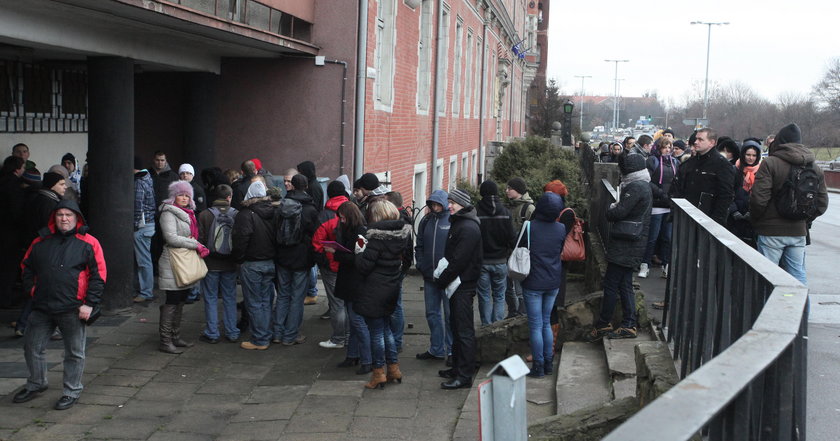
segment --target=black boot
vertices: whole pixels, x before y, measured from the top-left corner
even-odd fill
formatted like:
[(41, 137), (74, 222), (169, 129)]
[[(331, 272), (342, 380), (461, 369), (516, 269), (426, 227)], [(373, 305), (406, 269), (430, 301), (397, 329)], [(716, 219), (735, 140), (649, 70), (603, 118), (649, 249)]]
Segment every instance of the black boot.
[(164, 304), (160, 306), (159, 330), (160, 338), (159, 351), (172, 354), (179, 354), (184, 351), (175, 346), (172, 341), (172, 326), (177, 307), (176, 305)]
[(179, 303), (176, 308), (175, 314), (172, 327), (172, 342), (174, 346), (179, 347), (193, 347), (195, 343), (183, 341), (180, 337), (180, 330), (181, 326), (182, 314), (184, 303)]

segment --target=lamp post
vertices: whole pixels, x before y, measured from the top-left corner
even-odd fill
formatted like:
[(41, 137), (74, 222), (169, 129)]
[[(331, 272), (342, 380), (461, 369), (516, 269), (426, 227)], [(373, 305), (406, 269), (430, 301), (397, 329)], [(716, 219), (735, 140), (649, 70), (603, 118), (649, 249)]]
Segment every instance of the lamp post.
[(586, 75), (575, 75), (576, 78), (581, 78), (580, 102), (580, 131), (583, 131), (583, 106), (584, 86), (584, 82), (586, 78), (592, 78), (592, 76)]
[(613, 121), (613, 130), (617, 129), (618, 109), (618, 63), (625, 62), (630, 62), (626, 59), (605, 59), (604, 62), (611, 62), (615, 63), (615, 85), (614, 98)]
[(574, 106), (573, 101), (567, 100), (563, 105), (564, 121), (562, 127), (562, 145), (567, 146), (572, 146), (571, 133), (571, 119)]
[(710, 49), (710, 41), (711, 27), (714, 25), (728, 25), (730, 22), (711, 22), (693, 21), (689, 23), (692, 25), (698, 24), (701, 25), (707, 25), (708, 29), (707, 38), (707, 55), (706, 64), (705, 81), (704, 96), (703, 115), (703, 119), (707, 119), (708, 97), (708, 88)]

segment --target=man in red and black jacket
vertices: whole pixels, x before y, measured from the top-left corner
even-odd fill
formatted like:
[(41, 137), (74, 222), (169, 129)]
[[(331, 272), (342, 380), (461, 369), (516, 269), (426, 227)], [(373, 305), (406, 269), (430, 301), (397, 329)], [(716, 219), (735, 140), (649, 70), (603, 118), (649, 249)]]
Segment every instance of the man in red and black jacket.
[(107, 272), (102, 248), (97, 239), (87, 233), (88, 228), (77, 204), (73, 201), (63, 200), (57, 204), (46, 228), (41, 229), (37, 238), (32, 242), (21, 263), (24, 291), (32, 297), (32, 311), (25, 334), (25, 357), (29, 372), (29, 377), (23, 389), (14, 395), (13, 402), (18, 403), (29, 401), (48, 388), (47, 365), (44, 355), (52, 331), (57, 327), (62, 331), (65, 348), (63, 371), (63, 394), (53, 407), (58, 410), (70, 408), (78, 399), (83, 387), (81, 381), (84, 367), (86, 330), (85, 323), (100, 303), (104, 291)]

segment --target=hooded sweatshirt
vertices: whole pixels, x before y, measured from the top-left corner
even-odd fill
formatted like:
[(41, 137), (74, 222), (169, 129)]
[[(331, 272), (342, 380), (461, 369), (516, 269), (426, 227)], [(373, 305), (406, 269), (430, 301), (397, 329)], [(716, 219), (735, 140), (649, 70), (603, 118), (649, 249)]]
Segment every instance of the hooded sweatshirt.
[(315, 164), (311, 161), (305, 161), (297, 165), (297, 170), (307, 178), (308, 186), (306, 193), (312, 197), (314, 205), (319, 212), (324, 206), (324, 193), (320, 183), (318, 182), (316, 172)]
[[(808, 148), (801, 144), (791, 143), (778, 145), (774, 143), (770, 149), (769, 156), (762, 161), (756, 174), (750, 195), (750, 213), (753, 226), (757, 234), (767, 236), (806, 236), (808, 220), (794, 220), (781, 217), (777, 212), (773, 197), (782, 187), (788, 176), (791, 166), (800, 166), (814, 162), (815, 156)], [(818, 216), (823, 214), (826, 210), (828, 205), (828, 197), (823, 172), (818, 166), (814, 165), (815, 170), (820, 179), (820, 185), (817, 195), (817, 208)]]
[(480, 226), (482, 238), (483, 252), (483, 264), (486, 265), (506, 263), (507, 259), (512, 251), (517, 234), (514, 230), (510, 212), (501, 202), (500, 198), (494, 194), (484, 195), (475, 208), (481, 223)]
[(519, 198), (508, 201), (508, 207), (511, 213), (514, 231), (518, 232), (521, 230), (524, 220), (530, 220), (535, 210), (534, 201), (527, 192)]
[(417, 239), (415, 249), (415, 265), (426, 281), (432, 281), (434, 271), (438, 264), (439, 260), (443, 257), (450, 228), (449, 213), (447, 209), (448, 201), (448, 194), (442, 190), (435, 190), (426, 202), (427, 206), (431, 202), (435, 202), (443, 206), (443, 210), (439, 213), (430, 210), (421, 220), (417, 230)]

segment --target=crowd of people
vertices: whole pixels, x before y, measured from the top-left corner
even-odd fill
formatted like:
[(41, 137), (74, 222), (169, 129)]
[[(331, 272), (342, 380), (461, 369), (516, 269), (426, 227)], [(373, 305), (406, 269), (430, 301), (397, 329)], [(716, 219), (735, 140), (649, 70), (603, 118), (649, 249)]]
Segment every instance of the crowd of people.
[[(506, 182), (504, 203), (498, 184), (489, 180), (481, 183), (477, 202), (463, 189), (433, 190), (415, 227), (412, 209), (372, 173), (365, 173), (351, 184), (346, 175), (329, 182), (324, 193), (312, 161), (305, 161), (276, 178), (256, 158), (242, 162), (239, 170), (204, 169), (198, 180), (190, 163), (171, 169), (163, 152), (156, 152), (150, 169), (135, 157), (134, 242), (137, 279), (135, 303), (143, 305), (155, 300), (154, 286), (164, 292), (159, 321), (160, 352), (177, 354), (194, 345), (180, 333), (184, 305), (203, 298), (206, 325), (197, 339), (205, 344), (236, 343), (244, 350), (266, 351), (272, 343), (289, 346), (306, 343), (302, 328), (304, 305), (315, 303), (317, 274), (321, 277), (330, 309), (321, 317), (330, 320), (332, 333), (319, 347), (347, 351), (338, 368), (355, 368), (358, 375), (372, 374), (366, 388), (374, 389), (403, 380), (398, 358), (403, 346), (402, 282), (413, 262), (424, 280), (425, 313), (430, 331), (429, 347), (415, 358), (445, 361), (443, 389), (470, 387), (477, 367), (473, 299), (477, 296), (481, 325), (525, 314), (530, 331), (532, 378), (551, 374), (558, 330), (558, 310), (565, 304), (566, 264), (561, 258), (566, 237), (577, 220), (566, 207), (567, 187), (557, 179), (545, 184), (535, 202), (522, 176)], [(662, 264), (662, 277), (668, 277), (671, 251), (671, 198), (684, 198), (805, 283), (804, 250), (810, 223), (827, 209), (825, 182), (811, 152), (801, 144), (798, 126), (791, 124), (769, 141), (767, 158), (758, 139), (749, 139), (740, 144), (707, 128), (696, 131), (687, 141), (676, 140), (670, 130), (604, 146), (600, 161), (617, 163), (621, 174), (618, 200), (605, 213), (611, 225), (601, 310), (588, 339), (637, 337), (633, 275), (648, 277), (654, 260)], [(28, 147), (19, 143), (4, 162), (0, 178), (0, 194), (9, 211), (2, 219), (4, 225), (2, 275), (2, 299), (6, 306), (15, 302), (14, 281), (23, 267), (24, 306), (15, 333), (23, 338), (31, 377), (14, 402), (27, 402), (46, 388), (43, 357), (46, 338), (65, 338), (65, 394), (55, 408), (70, 408), (81, 391), (79, 360), (84, 358), (84, 327), (66, 324), (71, 315), (91, 322), (103, 294), (106, 269), (99, 244), (87, 231), (84, 220), (84, 176), (69, 153), (41, 176), (28, 158)], [(60, 247), (72, 247), (75, 266), (61, 277), (46, 277), (47, 254)], [(208, 271), (200, 280), (181, 284), (176, 260), (185, 253), (201, 256)], [(531, 267), (523, 278), (510, 277), (508, 260), (516, 248), (527, 248)], [(794, 175), (815, 181), (811, 206), (797, 205)], [(613, 327), (613, 312), (620, 301), (623, 313), (619, 326)], [(236, 283), (240, 282), (244, 301), (237, 305)]]

